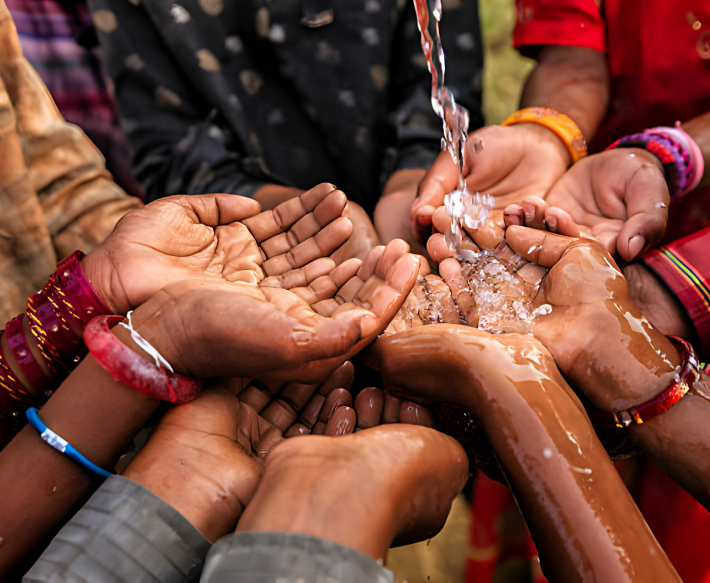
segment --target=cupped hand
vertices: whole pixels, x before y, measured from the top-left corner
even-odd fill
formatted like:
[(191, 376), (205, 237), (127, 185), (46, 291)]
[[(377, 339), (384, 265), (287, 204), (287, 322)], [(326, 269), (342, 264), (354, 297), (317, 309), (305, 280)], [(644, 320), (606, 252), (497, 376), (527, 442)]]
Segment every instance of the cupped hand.
[(653, 328), (630, 298), (626, 281), (611, 257), (600, 243), (586, 239), (576, 239), (518, 226), (507, 228), (506, 237), (508, 245), (521, 256), (548, 269), (548, 273), (543, 277), (535, 303), (540, 308), (533, 322), (533, 333), (553, 355), (560, 369), (593, 404), (603, 410), (620, 411), (643, 402), (657, 394), (672, 382), (679, 362), (678, 353), (668, 339)]
[(347, 201), (345, 195), (329, 184), (321, 184), (298, 197), (283, 203), (272, 210), (259, 213), (259, 204), (253, 200), (233, 195), (221, 194), (173, 196), (154, 202), (123, 217), (107, 240), (95, 251), (83, 259), (82, 265), (93, 286), (114, 312), (121, 314), (140, 305), (166, 285), (185, 280), (258, 283), (266, 275), (277, 275), (302, 266), (316, 258), (327, 256), (344, 243), (353, 231), (349, 219), (341, 217)]
[[(228, 376), (282, 381), (318, 382), (379, 335), (397, 312), (414, 284), (419, 270), (419, 258), (408, 253), (408, 245), (396, 239), (387, 246), (374, 248), (361, 264), (355, 259), (336, 269), (337, 275), (324, 275), (331, 283), (318, 288), (322, 292), (260, 286), (245, 281), (227, 282), (209, 278), (182, 281), (165, 287), (133, 313), (133, 322), (139, 332), (158, 349), (177, 371), (199, 378)], [(307, 302), (301, 297), (312, 293)]]
[[(298, 397), (293, 400), (294, 388), (288, 384), (261, 404), (261, 413), (248, 404), (242, 396), (251, 386), (235, 395), (233, 389), (234, 382), (227, 379), (214, 383), (197, 398), (189, 403), (171, 408), (163, 417), (145, 446), (123, 472), (123, 476), (142, 485), (179, 511), (207, 538), (213, 542), (233, 530), (243, 510), (251, 499), (263, 473), (263, 458), (283, 439), (283, 435), (300, 415), (314, 409), (315, 394), (304, 399), (304, 391), (297, 392)], [(319, 413), (327, 425), (333, 415), (340, 417), (350, 414), (349, 433), (355, 429), (354, 410), (338, 405)], [(295, 409), (290, 423), (281, 415), (276, 424), (272, 423), (275, 410), (286, 401)], [(311, 432), (302, 426), (293, 436)], [(337, 424), (342, 433), (342, 422)], [(329, 434), (336, 434), (333, 428)]]
[(641, 148), (607, 150), (580, 160), (555, 183), (544, 200), (532, 198), (510, 206), (505, 210), (507, 226), (520, 225), (551, 231), (569, 236), (582, 236), (598, 240), (612, 255), (617, 254), (626, 261), (631, 261), (648, 249), (658, 244), (664, 235), (668, 216), (669, 194), (662, 167), (656, 157)]
[[(530, 196), (545, 197), (549, 190), (564, 173), (570, 162), (569, 153), (560, 139), (551, 131), (540, 125), (525, 123), (511, 126), (489, 126), (468, 134), (465, 148), (463, 172), (468, 191), (491, 194), (495, 199), (495, 208), (502, 209), (511, 204), (519, 202)], [(415, 233), (421, 243), (425, 243), (431, 233), (432, 217), (437, 208), (444, 204), (444, 196), (458, 188), (459, 171), (448, 152), (442, 152), (420, 183), (418, 197), (411, 207), (411, 217)]]

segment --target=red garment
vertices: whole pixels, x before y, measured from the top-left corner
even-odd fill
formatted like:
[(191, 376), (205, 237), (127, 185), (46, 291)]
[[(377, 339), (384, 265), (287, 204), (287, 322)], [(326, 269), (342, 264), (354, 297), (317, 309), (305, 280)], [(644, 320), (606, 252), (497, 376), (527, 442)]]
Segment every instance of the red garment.
[(514, 33), (514, 46), (524, 51), (531, 46), (558, 45), (585, 47), (607, 53), (611, 77), (611, 99), (608, 115), (590, 145), (590, 151), (599, 151), (618, 138), (653, 126), (672, 125), (677, 120), (686, 121), (710, 110), (710, 1), (697, 0), (605, 0), (601, 9), (596, 0), (517, 0), (517, 22)]
[(642, 261), (660, 277), (684, 306), (695, 327), (700, 346), (700, 356), (707, 359), (710, 355), (710, 256), (707, 252), (710, 247), (710, 227), (665, 246), (651, 251), (644, 256)]

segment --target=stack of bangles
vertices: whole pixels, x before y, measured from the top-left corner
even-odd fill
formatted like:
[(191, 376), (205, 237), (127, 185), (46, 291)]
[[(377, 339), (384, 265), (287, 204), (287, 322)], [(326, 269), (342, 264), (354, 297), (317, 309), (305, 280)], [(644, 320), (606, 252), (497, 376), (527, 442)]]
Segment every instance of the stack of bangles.
[(700, 376), (701, 365), (693, 348), (687, 341), (676, 337), (668, 337), (678, 350), (681, 361), (676, 377), (673, 383), (655, 397), (641, 404), (624, 411), (616, 412), (611, 412), (588, 408), (589, 417), (595, 427), (601, 429), (622, 429), (634, 425), (640, 425), (660, 415), (669, 409), (691, 390), (694, 383)]
[[(81, 268), (80, 261), (85, 254), (78, 251), (59, 263), (57, 271), (51, 276), (43, 289), (29, 298), (27, 311), (8, 322), (5, 327), (4, 342), (0, 342), (0, 446), (7, 442), (24, 424), (24, 410), (31, 405), (38, 405), (45, 401), (74, 368), (87, 352), (83, 339), (84, 328), (95, 316), (110, 313), (110, 309), (94, 290)], [(11, 358), (15, 364), (13, 368)]]
[(624, 137), (611, 144), (607, 149), (622, 148), (639, 148), (644, 149), (658, 158), (663, 168), (670, 194), (672, 198), (680, 197), (695, 189), (702, 179), (704, 172), (704, 161), (702, 153), (698, 145), (686, 132), (681, 129), (680, 122), (676, 122), (675, 127), (657, 127)]
[(40, 407), (90, 350), (98, 363), (116, 379), (151, 397), (176, 403), (189, 401), (200, 393), (202, 385), (199, 381), (174, 373), (168, 363), (130, 327), (130, 313), (128, 327), (135, 342), (154, 357), (155, 364), (144, 359), (120, 342), (108, 329), (123, 321), (124, 317), (111, 315), (110, 309), (98, 295), (82, 270), (80, 261), (85, 255), (78, 251), (62, 261), (43, 289), (29, 298), (27, 311), (8, 322), (5, 327), (4, 342), (0, 342), (0, 450), (25, 424), (24, 413), (28, 407)]

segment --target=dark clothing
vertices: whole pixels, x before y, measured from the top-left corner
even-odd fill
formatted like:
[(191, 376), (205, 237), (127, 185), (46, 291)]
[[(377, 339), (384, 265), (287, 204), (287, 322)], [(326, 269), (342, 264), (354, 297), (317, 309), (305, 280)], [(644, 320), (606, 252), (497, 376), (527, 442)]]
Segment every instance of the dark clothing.
[(149, 583), (185, 583), (201, 581), (205, 583), (280, 583), (284, 582), (321, 583), (393, 583), (393, 573), (369, 557), (355, 550), (336, 543), (300, 534), (273, 532), (248, 532), (231, 534), (221, 538), (210, 550), (210, 544), (187, 519), (166, 503), (138, 484), (119, 476), (110, 476), (84, 506), (60, 531), (23, 579), (23, 583), (105, 583), (112, 582)]
[[(429, 167), (440, 150), (442, 125), (430, 106), (431, 78), (425, 66), (412, 0), (88, 0), (102, 46), (106, 69), (114, 82), (117, 107), (132, 150), (135, 173), (149, 200), (178, 193), (229, 192), (249, 196), (267, 183), (307, 188), (324, 181), (332, 182), (371, 211), (385, 181), (396, 169)], [(440, 30), (447, 59), (446, 83), (458, 101), (471, 111), (471, 130), (482, 126), (481, 103), (482, 50), (476, 2), (467, 0), (445, 0)]]

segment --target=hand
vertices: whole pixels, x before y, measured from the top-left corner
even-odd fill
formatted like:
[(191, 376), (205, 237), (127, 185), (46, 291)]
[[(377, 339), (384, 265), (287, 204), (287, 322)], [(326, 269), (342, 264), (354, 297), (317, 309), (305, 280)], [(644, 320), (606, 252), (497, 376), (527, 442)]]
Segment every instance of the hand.
[(611, 257), (601, 244), (590, 240), (569, 238), (523, 227), (513, 226), (506, 230), (507, 244), (522, 257), (549, 269), (542, 282), (534, 305), (547, 307), (533, 319), (533, 333), (553, 355), (560, 369), (593, 404), (602, 410), (619, 411), (644, 402), (664, 389), (673, 381), (679, 361), (678, 353), (669, 341), (649, 324), (637, 306), (631, 301), (626, 281)]
[(505, 211), (507, 225), (519, 225), (550, 230), (568, 236), (583, 236), (597, 240), (612, 254), (618, 253), (624, 261), (632, 261), (649, 248), (658, 244), (662, 238), (666, 227), (670, 199), (662, 168), (657, 158), (645, 150), (634, 148), (630, 149), (616, 149), (593, 155), (579, 161), (552, 187), (545, 200), (531, 199), (509, 206)]
[(402, 239), (408, 243), (413, 252), (422, 255), (426, 252), (424, 247), (418, 242), (412, 229), (409, 213), (412, 206), (416, 199), (419, 185), (426, 172), (422, 169), (405, 169), (394, 173), (387, 181), (374, 212), (374, 223), (381, 240), (385, 244), (396, 238)]
[[(98, 293), (115, 313), (122, 314), (140, 305), (166, 285), (185, 280), (258, 283), (266, 275), (279, 274), (331, 253), (347, 239), (353, 229), (349, 220), (341, 217), (347, 201), (345, 195), (329, 184), (322, 184), (299, 196), (259, 215), (259, 205), (255, 201), (234, 195), (220, 194), (169, 197), (127, 214), (104, 243), (82, 261), (82, 266)], [(268, 260), (263, 263), (258, 244)]]
[[(287, 399), (295, 409), (291, 424), (302, 411), (314, 410), (328, 421), (335, 409), (320, 412), (323, 400), (313, 402), (321, 395), (313, 395), (319, 387), (314, 386), (308, 391), (299, 391), (296, 399), (292, 401), (293, 388), (288, 386), (261, 405), (262, 414), (241, 400), (243, 390), (238, 399), (230, 389), (230, 380), (213, 385), (194, 401), (171, 408), (163, 417), (146, 445), (124, 471), (123, 476), (142, 485), (181, 513), (210, 541), (214, 542), (234, 529), (243, 510), (252, 498), (263, 472), (263, 459), (274, 446), (281, 442), (284, 431), (290, 425), (285, 418), (275, 413)], [(278, 425), (272, 425), (266, 415), (276, 415)], [(349, 429), (354, 431), (354, 412), (350, 409), (353, 418)], [(293, 435), (309, 433), (302, 430)]]
[[(403, 241), (394, 241), (385, 248), (379, 247), (372, 250), (361, 266), (357, 259), (341, 265), (328, 275), (329, 284), (322, 286), (311, 284), (311, 289), (295, 291), (243, 282), (233, 283), (208, 278), (178, 282), (167, 286), (135, 311), (133, 317), (134, 326), (179, 372), (200, 378), (227, 376), (273, 380), (315, 382), (321, 380), (380, 334), (394, 316), (414, 284), (419, 268), (419, 258), (407, 253), (408, 247)], [(301, 298), (309, 294), (309, 302)]]
[[(468, 135), (465, 148), (463, 172), (468, 190), (489, 194), (495, 197), (495, 208), (501, 209), (531, 196), (545, 197), (549, 190), (564, 173), (570, 162), (570, 156), (562, 141), (551, 130), (536, 124), (523, 123), (511, 126), (488, 126)], [(412, 206), (411, 214), (414, 230), (420, 242), (425, 243), (431, 232), (432, 217), (436, 209), (444, 204), (444, 196), (457, 188), (459, 173), (448, 152), (442, 152), (420, 184), (419, 197)], [(483, 149), (476, 152), (476, 145), (482, 143)]]

